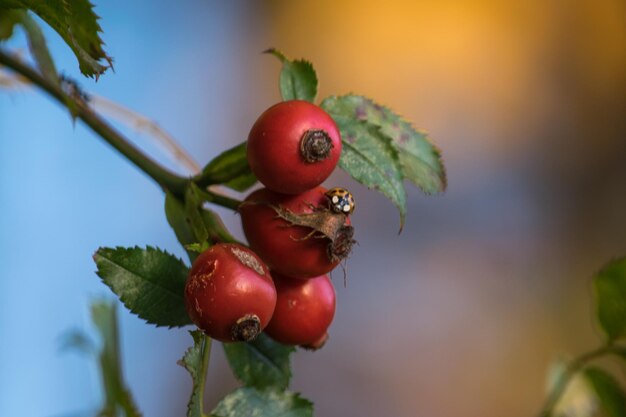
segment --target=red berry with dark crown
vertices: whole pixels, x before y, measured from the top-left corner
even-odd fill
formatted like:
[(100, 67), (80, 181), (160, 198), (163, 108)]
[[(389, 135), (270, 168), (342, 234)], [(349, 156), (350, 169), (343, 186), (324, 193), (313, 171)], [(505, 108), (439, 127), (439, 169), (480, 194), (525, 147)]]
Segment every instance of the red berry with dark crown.
[(297, 194), (318, 186), (332, 173), (338, 163), (342, 147), (340, 132), (332, 117), (319, 107), (306, 101), (293, 100), (279, 103), (266, 110), (255, 122), (249, 134), (247, 146), (247, 156), (250, 167), (260, 182), (273, 191), (288, 194)]
[[(295, 195), (280, 194), (265, 188), (256, 191), (249, 195), (239, 209), (242, 221), (243, 230), (251, 248), (272, 270), (287, 276), (305, 278), (315, 277), (327, 273), (337, 266), (341, 260), (347, 256), (352, 244), (352, 229), (349, 218), (342, 214), (334, 214), (328, 208), (328, 201), (325, 195), (326, 189), (322, 187), (317, 187), (301, 194)], [(337, 232), (334, 241), (312, 228), (293, 224), (278, 215), (277, 208), (293, 216), (317, 213), (315, 220), (322, 226), (332, 225)]]
[(276, 291), (268, 268), (255, 253), (243, 246), (236, 244), (218, 244), (211, 247), (197, 257), (192, 266), (186, 283), (184, 296), (187, 310), (193, 322), (210, 337), (224, 342), (247, 341), (254, 339), (268, 324), (272, 316), (276, 302)]

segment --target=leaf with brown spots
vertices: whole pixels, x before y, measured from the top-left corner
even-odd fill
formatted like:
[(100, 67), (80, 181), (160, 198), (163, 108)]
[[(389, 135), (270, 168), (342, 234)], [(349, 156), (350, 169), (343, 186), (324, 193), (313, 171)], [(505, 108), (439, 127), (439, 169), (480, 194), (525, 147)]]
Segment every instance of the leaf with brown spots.
[(403, 183), (403, 176), (400, 155), (389, 137), (383, 134), (380, 127), (358, 119), (354, 116), (354, 111), (350, 103), (332, 97), (323, 101), (321, 105), (333, 118), (341, 131), (342, 139), (342, 151), (339, 166), (356, 180), (369, 188), (374, 189), (384, 194), (398, 208), (400, 215), (400, 229), (402, 229), (406, 214), (406, 193)]
[[(341, 97), (331, 96), (324, 100), (321, 105), (336, 121), (345, 119), (354, 122), (359, 121), (379, 128), (382, 135), (389, 139), (391, 146), (397, 151), (402, 178), (412, 182), (428, 195), (445, 191), (447, 183), (445, 170), (439, 149), (432, 143), (426, 133), (415, 128), (390, 109), (362, 96), (354, 95), (346, 95)], [(346, 141), (344, 129), (340, 126), (345, 145)]]

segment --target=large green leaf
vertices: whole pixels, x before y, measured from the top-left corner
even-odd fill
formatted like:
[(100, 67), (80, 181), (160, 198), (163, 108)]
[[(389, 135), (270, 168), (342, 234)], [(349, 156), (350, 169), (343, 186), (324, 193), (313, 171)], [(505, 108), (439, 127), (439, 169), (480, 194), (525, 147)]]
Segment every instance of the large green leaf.
[(606, 265), (594, 278), (593, 282), (595, 295), (596, 313), (600, 324), (610, 340), (622, 338), (626, 335), (626, 258), (622, 258), (613, 261)]
[(403, 178), (411, 182), (428, 194), (438, 193), (444, 191), (446, 187), (446, 175), (439, 151), (424, 132), (418, 130), (390, 109), (380, 105), (367, 98), (356, 95), (348, 95), (337, 97), (333, 96), (324, 100), (321, 106), (334, 117), (340, 117), (357, 120), (379, 127), (382, 134), (391, 139), (391, 143), (398, 153)]
[(103, 48), (103, 42), (100, 36), (102, 30), (98, 22), (99, 17), (93, 12), (93, 6), (89, 0), (63, 0), (53, 1), (31, 0), (0, 0), (0, 8), (21, 8), (31, 10), (52, 27), (72, 49), (78, 60), (81, 72), (86, 76), (97, 77), (111, 66), (112, 60), (105, 52)]
[(99, 362), (104, 392), (105, 401), (99, 415), (104, 416), (115, 416), (119, 415), (117, 410), (121, 409), (126, 417), (140, 417), (141, 415), (123, 378), (119, 344), (119, 333), (117, 323), (117, 311), (114, 304), (106, 301), (92, 303), (91, 310), (92, 319), (102, 340), (102, 346), (99, 358)]
[(157, 326), (180, 327), (191, 323), (184, 304), (184, 288), (188, 273), (188, 269), (181, 260), (159, 249), (150, 247), (143, 249), (138, 247), (130, 248), (108, 248), (99, 248), (94, 255), (94, 259), (98, 268), (97, 273), (102, 279), (121, 300), (130, 311), (149, 323)]
[(269, 390), (258, 390), (254, 388), (239, 388), (222, 399), (212, 413), (212, 417), (313, 417), (313, 404), (309, 401), (301, 397), (297, 394), (285, 391)]
[(592, 367), (584, 370), (584, 375), (590, 382), (600, 402), (601, 407), (608, 417), (626, 417), (626, 395), (616, 379), (612, 375), (601, 369), (596, 367)]
[(294, 347), (283, 345), (274, 341), (265, 334), (261, 334), (251, 342), (228, 343), (223, 345), (228, 361), (236, 376), (244, 385), (261, 389), (272, 387), (285, 390), (288, 386), (291, 375), (290, 364), (290, 354), (295, 351)]
[(282, 67), (279, 80), (279, 84), (281, 95), (284, 101), (293, 100), (302, 100), (314, 102), (317, 92), (317, 88), (318, 82), (316, 73), (311, 63), (304, 60), (289, 60), (278, 50), (272, 48), (264, 51), (275, 56), (282, 62)]
[(247, 143), (244, 142), (234, 147), (225, 151), (209, 162), (196, 180), (199, 185), (206, 186), (216, 184), (222, 184), (237, 191), (245, 191), (258, 181), (250, 169), (247, 159)]
[(194, 344), (185, 353), (183, 357), (178, 363), (186, 369), (190, 374), (192, 378), (192, 392), (188, 404), (187, 417), (204, 417), (203, 408), (203, 394), (211, 346), (211, 339), (198, 330), (189, 332), (193, 338)]

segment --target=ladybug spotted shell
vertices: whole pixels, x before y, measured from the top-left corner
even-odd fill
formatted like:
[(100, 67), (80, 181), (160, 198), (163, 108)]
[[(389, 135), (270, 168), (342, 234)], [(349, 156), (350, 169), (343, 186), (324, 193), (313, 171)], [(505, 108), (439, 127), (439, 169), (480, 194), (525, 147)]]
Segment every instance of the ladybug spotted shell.
[(347, 189), (336, 187), (328, 190), (325, 194), (329, 201), (331, 210), (337, 213), (342, 213), (347, 215), (352, 214), (355, 208), (355, 201), (353, 195)]

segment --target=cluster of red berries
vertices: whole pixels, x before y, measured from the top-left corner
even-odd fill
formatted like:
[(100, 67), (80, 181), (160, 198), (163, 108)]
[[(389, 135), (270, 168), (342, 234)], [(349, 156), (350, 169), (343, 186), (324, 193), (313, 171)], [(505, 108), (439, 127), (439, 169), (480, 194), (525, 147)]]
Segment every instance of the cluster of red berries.
[(263, 330), (278, 342), (317, 349), (325, 343), (335, 310), (335, 291), (327, 274), (347, 256), (351, 247), (353, 230), (348, 216), (354, 209), (354, 200), (347, 190), (336, 188), (328, 191), (319, 185), (334, 171), (339, 160), (342, 146), (339, 129), (332, 118), (319, 107), (307, 102), (295, 100), (278, 103), (266, 110), (257, 120), (250, 131), (247, 147), (248, 162), (253, 172), (265, 187), (250, 194), (239, 208), (243, 229), (251, 248), (235, 244), (216, 244), (200, 255), (192, 266), (185, 290), (187, 309), (194, 323), (208, 335), (223, 342), (250, 341)]

